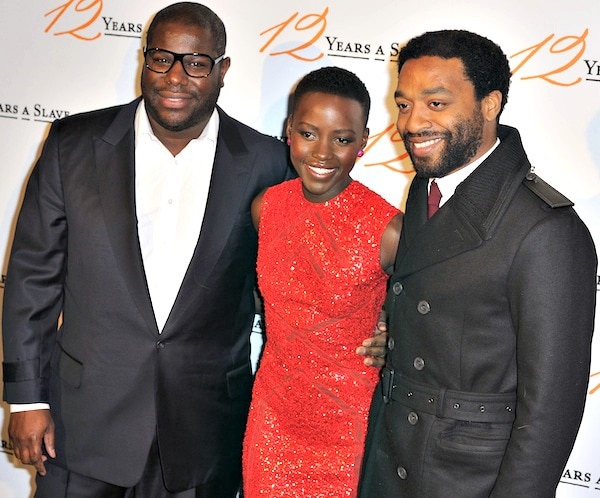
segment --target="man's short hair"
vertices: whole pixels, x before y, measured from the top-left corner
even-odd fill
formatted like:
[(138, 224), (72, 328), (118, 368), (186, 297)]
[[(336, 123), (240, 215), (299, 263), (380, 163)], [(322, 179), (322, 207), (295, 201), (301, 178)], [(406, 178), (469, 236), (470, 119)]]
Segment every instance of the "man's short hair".
[(511, 75), (508, 59), (500, 47), (489, 39), (477, 34), (464, 30), (439, 30), (425, 33), (413, 38), (400, 50), (398, 60), (398, 72), (407, 60), (428, 56), (433, 56), (446, 59), (457, 58), (461, 60), (465, 70), (465, 74), (474, 86), (477, 100), (481, 100), (491, 92), (497, 90), (502, 93), (501, 113), (507, 101)]
[(152, 48), (152, 38), (158, 25), (169, 22), (176, 22), (191, 26), (195, 26), (207, 30), (211, 33), (217, 54), (219, 56), (225, 54), (226, 44), (226, 34), (225, 27), (221, 19), (209, 8), (201, 4), (193, 2), (180, 2), (168, 6), (156, 13), (148, 29), (146, 37), (147, 47)]

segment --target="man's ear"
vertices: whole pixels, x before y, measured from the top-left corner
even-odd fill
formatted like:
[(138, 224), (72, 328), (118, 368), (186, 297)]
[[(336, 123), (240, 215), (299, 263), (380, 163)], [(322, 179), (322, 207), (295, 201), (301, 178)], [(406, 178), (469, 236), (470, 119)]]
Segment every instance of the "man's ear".
[(482, 99), (481, 106), (482, 113), (484, 117), (487, 121), (491, 121), (496, 122), (497, 118), (500, 113), (502, 101), (502, 94), (499, 90), (494, 90)]
[(220, 70), (220, 77), (219, 75), (220, 81), (220, 88), (224, 87), (224, 82), (225, 76), (230, 66), (231, 60), (229, 57), (225, 57), (220, 63), (219, 72)]

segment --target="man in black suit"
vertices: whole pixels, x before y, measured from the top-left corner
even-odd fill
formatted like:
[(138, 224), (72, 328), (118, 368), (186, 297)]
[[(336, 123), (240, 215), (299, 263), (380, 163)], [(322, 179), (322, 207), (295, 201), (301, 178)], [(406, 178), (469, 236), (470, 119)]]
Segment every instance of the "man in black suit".
[(225, 55), (226, 35), (222, 21), (204, 5), (186, 2), (168, 6), (155, 16), (148, 30), (141, 81), (142, 97), (126, 105), (75, 115), (54, 123), (29, 182), (15, 233), (5, 289), (3, 317), (5, 400), (11, 404), (9, 433), (16, 457), (37, 469), (37, 497), (120, 496), (235, 496), (239, 486), (241, 444), (252, 384), (248, 339), (255, 309), (253, 295), (257, 238), (250, 216), (250, 203), (258, 192), (291, 176), (284, 144), (231, 118), (216, 105), (231, 60)]
[[(409, 191), (402, 235), (385, 306), (389, 317), (390, 351), (371, 413), (361, 498), (510, 497), (553, 497), (582, 419), (588, 382), (595, 307), (597, 258), (591, 235), (572, 207), (572, 203), (534, 174), (516, 129), (497, 123), (508, 97), (510, 74), (508, 60), (498, 45), (483, 37), (460, 29), (426, 33), (411, 40), (400, 50), (395, 100), (399, 111), (397, 126), (417, 173)], [(436, 185), (441, 193), (440, 210), (428, 214), (428, 198), (433, 201)]]

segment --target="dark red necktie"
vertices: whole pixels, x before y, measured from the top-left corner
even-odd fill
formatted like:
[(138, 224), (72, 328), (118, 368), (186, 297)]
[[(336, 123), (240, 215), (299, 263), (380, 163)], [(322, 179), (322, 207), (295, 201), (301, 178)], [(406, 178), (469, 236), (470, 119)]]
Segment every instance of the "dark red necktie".
[(434, 179), (430, 185), (430, 189), (428, 199), (428, 217), (430, 218), (436, 213), (439, 208), (440, 201), (442, 196), (439, 188)]

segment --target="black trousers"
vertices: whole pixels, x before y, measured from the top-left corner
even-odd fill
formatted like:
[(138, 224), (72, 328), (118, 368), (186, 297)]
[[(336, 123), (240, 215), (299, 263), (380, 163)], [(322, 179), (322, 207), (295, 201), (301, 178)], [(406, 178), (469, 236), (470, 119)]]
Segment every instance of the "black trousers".
[(51, 460), (46, 461), (46, 476), (36, 475), (36, 488), (35, 498), (235, 498), (240, 483), (224, 482), (218, 482), (181, 492), (173, 493), (167, 490), (164, 484), (158, 449), (155, 441), (151, 448), (143, 474), (139, 482), (131, 488), (122, 487), (94, 479), (75, 473), (53, 464)]

